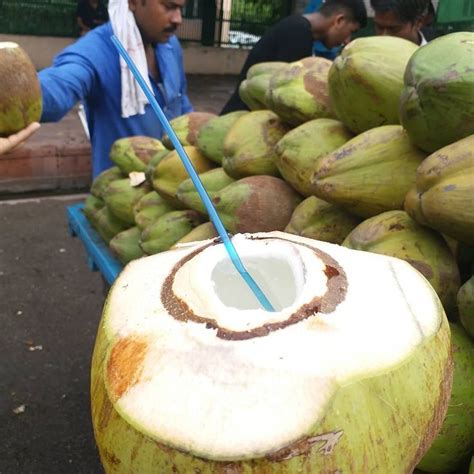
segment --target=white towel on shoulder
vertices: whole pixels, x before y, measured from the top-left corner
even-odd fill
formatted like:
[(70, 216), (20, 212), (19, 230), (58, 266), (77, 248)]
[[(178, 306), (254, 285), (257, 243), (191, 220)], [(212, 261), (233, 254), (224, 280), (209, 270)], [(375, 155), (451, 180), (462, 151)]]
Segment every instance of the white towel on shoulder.
[[(115, 35), (120, 41), (130, 56), (151, 90), (151, 84), (149, 80), (147, 62), (143, 42), (133, 14), (129, 9), (128, 0), (109, 0), (108, 9), (110, 19), (113, 31)], [(120, 56), (121, 82), (121, 109), (123, 118), (145, 113), (145, 105), (149, 103), (124, 60)]]

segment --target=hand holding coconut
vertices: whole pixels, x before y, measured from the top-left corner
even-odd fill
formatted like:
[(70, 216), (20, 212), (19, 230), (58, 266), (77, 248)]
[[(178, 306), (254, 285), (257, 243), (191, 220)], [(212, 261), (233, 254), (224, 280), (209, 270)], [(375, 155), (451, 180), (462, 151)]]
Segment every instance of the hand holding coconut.
[(32, 135), (40, 128), (40, 124), (36, 122), (33, 122), (24, 129), (18, 132), (5, 138), (0, 138), (0, 156), (11, 151), (25, 141)]

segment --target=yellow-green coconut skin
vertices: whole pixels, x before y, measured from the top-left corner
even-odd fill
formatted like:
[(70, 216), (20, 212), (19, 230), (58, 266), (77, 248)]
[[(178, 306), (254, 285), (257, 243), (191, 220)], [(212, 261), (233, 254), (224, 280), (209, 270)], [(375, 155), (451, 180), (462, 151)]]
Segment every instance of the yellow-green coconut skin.
[(42, 109), (42, 98), (40, 85), (37, 76), (35, 68), (26, 52), (20, 47), (14, 43), (0, 43), (0, 137), (13, 134), (23, 129), (31, 123), (40, 120)]
[[(93, 356), (91, 390), (93, 427), (101, 459), (106, 473), (215, 474), (289, 474), (377, 473), (392, 474), (411, 473), (432, 442), (440, 427), (446, 412), (452, 378), (452, 366), (450, 352), (450, 329), (440, 305), (440, 325), (437, 333), (417, 347), (405, 361), (388, 372), (364, 379), (353, 380), (340, 387), (327, 408), (326, 415), (315, 422), (313, 430), (306, 435), (315, 437), (314, 441), (293, 445), (287, 452), (271, 453), (259, 459), (252, 459), (252, 452), (246, 460), (211, 460), (168, 445), (160, 439), (153, 439), (143, 434), (116, 411), (105, 383), (106, 364), (108, 353), (114, 341), (110, 340), (107, 325), (108, 306), (106, 302), (102, 320), (100, 324)], [(131, 356), (123, 359), (123, 363), (128, 364), (132, 380), (138, 351), (132, 345), (126, 351)]]

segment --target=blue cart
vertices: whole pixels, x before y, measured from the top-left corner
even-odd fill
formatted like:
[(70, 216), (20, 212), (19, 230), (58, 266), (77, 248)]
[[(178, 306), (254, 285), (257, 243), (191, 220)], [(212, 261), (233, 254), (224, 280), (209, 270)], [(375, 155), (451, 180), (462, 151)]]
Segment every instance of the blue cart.
[(91, 271), (99, 271), (108, 286), (112, 285), (115, 280), (123, 268), (122, 264), (111, 252), (108, 246), (88, 221), (83, 212), (84, 203), (67, 206), (67, 214), (69, 233), (73, 236), (78, 237), (82, 242), (87, 253), (87, 263)]

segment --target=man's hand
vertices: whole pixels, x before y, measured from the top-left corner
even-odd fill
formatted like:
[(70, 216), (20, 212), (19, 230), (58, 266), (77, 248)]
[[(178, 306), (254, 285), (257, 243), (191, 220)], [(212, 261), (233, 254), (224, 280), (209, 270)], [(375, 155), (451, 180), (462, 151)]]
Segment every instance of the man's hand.
[(29, 126), (17, 133), (5, 138), (0, 138), (0, 155), (8, 152), (12, 150), (26, 140), (34, 133), (40, 128), (40, 124), (36, 122), (32, 122)]

